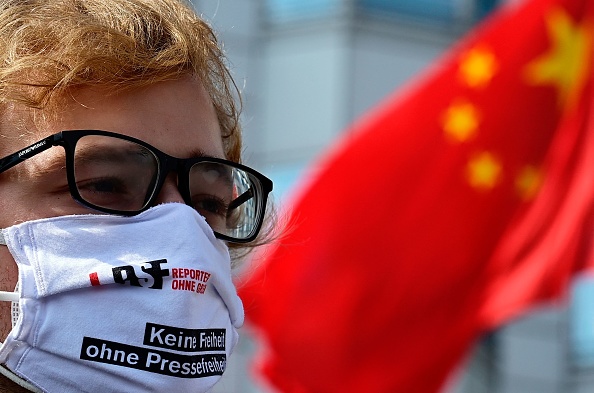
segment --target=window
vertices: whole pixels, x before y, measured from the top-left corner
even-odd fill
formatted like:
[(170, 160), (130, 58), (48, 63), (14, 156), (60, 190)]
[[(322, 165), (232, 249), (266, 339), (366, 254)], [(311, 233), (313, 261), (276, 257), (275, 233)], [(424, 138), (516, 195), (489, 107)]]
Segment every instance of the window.
[(264, 6), (267, 19), (271, 24), (278, 25), (288, 22), (322, 18), (335, 15), (344, 10), (354, 7), (361, 12), (384, 16), (398, 16), (438, 23), (454, 23), (463, 22), (472, 23), (478, 21), (504, 0), (264, 0)]
[(403, 16), (408, 16), (417, 19), (431, 20), (440, 22), (453, 23), (458, 21), (475, 22), (482, 18), (496, 7), (502, 0), (357, 0), (357, 5), (361, 8), (371, 12), (388, 14), (397, 14)]
[(570, 350), (571, 360), (574, 365), (581, 368), (594, 368), (594, 276), (587, 274), (579, 275), (574, 281), (571, 294), (570, 314)]
[(328, 16), (338, 11), (344, 2), (344, 0), (265, 0), (265, 11), (267, 19), (273, 24), (280, 24), (287, 22), (324, 17)]
[(456, 6), (455, 1), (451, 0), (359, 0), (357, 3), (360, 8), (369, 11), (379, 13), (406, 15), (416, 17), (444, 20), (455, 20)]

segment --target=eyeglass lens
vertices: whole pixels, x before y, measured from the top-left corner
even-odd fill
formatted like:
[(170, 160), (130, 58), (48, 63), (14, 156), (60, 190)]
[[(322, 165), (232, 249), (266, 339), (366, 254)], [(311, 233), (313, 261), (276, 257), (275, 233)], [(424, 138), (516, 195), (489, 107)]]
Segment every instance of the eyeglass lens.
[(244, 238), (250, 236), (258, 220), (258, 207), (254, 192), (254, 188), (257, 183), (247, 172), (224, 164), (211, 162), (201, 162), (193, 165), (190, 171), (189, 182), (190, 193), (193, 207), (204, 216), (215, 231), (236, 238)]
[(143, 146), (121, 139), (104, 136), (89, 135), (81, 138), (77, 143), (74, 154), (74, 171), (76, 182), (76, 186), (82, 199), (96, 206), (115, 210), (128, 211), (141, 210), (152, 192), (158, 173), (158, 161), (154, 154)]
[[(145, 207), (154, 193), (159, 174), (159, 160), (155, 154), (146, 147), (132, 141), (101, 135), (85, 135), (78, 140), (74, 153), (74, 176), (80, 197), (89, 204), (102, 208), (119, 211), (139, 211)], [(189, 174), (189, 196), (185, 196), (191, 204), (206, 220), (214, 231), (235, 238), (246, 238), (252, 234), (257, 224), (260, 207), (255, 194), (258, 190), (258, 182), (250, 173), (223, 163), (205, 161), (193, 164)]]

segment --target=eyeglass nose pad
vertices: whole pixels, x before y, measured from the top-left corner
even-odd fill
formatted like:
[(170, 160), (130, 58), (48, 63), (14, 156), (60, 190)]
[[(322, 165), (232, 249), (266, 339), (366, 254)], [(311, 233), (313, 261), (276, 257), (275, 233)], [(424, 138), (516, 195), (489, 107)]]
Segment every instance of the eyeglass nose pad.
[(179, 190), (178, 185), (177, 176), (174, 172), (168, 174), (164, 181), (159, 193), (154, 201), (154, 205), (165, 203), (175, 202), (180, 203), (185, 203), (185, 202)]

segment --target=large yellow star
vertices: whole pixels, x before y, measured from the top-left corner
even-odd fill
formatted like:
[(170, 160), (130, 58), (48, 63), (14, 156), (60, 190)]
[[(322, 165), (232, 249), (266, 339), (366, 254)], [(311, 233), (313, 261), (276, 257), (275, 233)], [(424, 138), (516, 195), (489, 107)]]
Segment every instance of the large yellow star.
[(473, 88), (482, 88), (488, 85), (498, 69), (498, 64), (495, 56), (491, 50), (483, 46), (477, 46), (462, 54), (459, 69), (459, 74), (465, 84)]
[(477, 189), (485, 191), (494, 188), (501, 178), (502, 172), (502, 165), (498, 158), (491, 153), (485, 151), (472, 157), (467, 166), (467, 178), (471, 186)]
[(525, 72), (528, 83), (535, 85), (554, 85), (558, 90), (558, 98), (559, 106), (564, 110), (571, 110), (577, 103), (583, 88), (591, 72), (592, 50), (594, 33), (591, 23), (576, 24), (564, 9), (556, 8), (550, 11), (546, 19), (547, 27), (551, 41), (551, 46), (550, 50), (527, 65)]
[(464, 101), (456, 101), (450, 105), (443, 115), (442, 121), (442, 125), (446, 135), (449, 139), (455, 142), (464, 142), (474, 136), (479, 126), (480, 116), (476, 107), (471, 103)]

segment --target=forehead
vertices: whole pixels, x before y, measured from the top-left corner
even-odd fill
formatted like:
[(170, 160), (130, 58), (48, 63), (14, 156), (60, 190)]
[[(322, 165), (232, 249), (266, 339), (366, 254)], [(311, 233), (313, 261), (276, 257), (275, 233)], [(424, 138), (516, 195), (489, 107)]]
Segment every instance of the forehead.
[(14, 105), (6, 108), (0, 117), (0, 127), (2, 138), (1, 150), (3, 154), (8, 154), (24, 147), (44, 137), (63, 130), (78, 129), (101, 129), (131, 136), (142, 140), (173, 156), (182, 157), (192, 157), (198, 152), (211, 156), (224, 158), (225, 154), (219, 123), (210, 97), (200, 82), (190, 77), (158, 83), (150, 86), (113, 94), (108, 88), (88, 87), (79, 89), (67, 96), (62, 97), (52, 110), (44, 111), (19, 107)]

